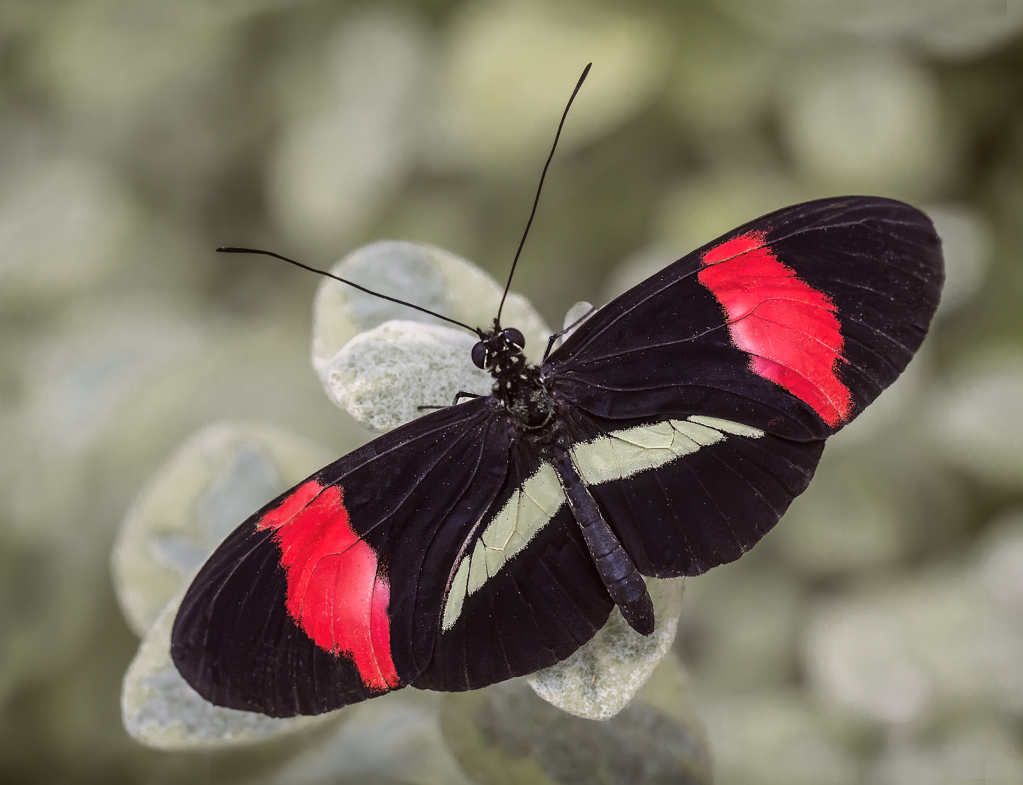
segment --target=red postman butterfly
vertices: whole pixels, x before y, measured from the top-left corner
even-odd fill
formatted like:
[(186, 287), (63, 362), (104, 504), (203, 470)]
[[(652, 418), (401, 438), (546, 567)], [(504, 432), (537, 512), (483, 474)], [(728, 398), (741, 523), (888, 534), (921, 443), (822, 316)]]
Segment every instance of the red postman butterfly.
[(846, 197), (804, 203), (768, 214), (687, 255), (598, 310), (537, 367), (525, 361), (522, 334), (513, 328), (481, 330), (471, 359), (495, 378), (493, 392), (423, 416), (341, 458), (256, 512), (226, 539), (200, 571), (183, 599), (172, 633), (172, 657), (182, 675), (201, 695), (216, 704), (278, 716), (322, 713), (405, 686), (450, 691), (473, 689), (553, 665), (579, 648), (601, 628), (616, 604), (637, 632), (651, 632), (653, 609), (641, 576), (695, 575), (739, 557), (769, 531), (813, 475), (825, 443), (898, 377), (922, 342), (939, 299), (944, 274), (940, 242), (928, 217), (906, 204), (882, 198)]

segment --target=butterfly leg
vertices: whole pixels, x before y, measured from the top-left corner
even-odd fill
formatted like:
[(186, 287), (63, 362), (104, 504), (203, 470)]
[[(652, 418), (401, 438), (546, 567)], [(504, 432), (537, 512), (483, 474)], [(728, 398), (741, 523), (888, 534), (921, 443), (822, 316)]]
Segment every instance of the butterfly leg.
[[(471, 399), (475, 398), (486, 397), (485, 395), (464, 391), (459, 391), (454, 398), (452, 405), (457, 405), (462, 398), (467, 398)], [(432, 410), (448, 408), (446, 405), (422, 405), (417, 406), (417, 410)]]
[(559, 331), (559, 332), (552, 334), (549, 339), (542, 359), (541, 364), (546, 361), (552, 350), (556, 341), (563, 335), (565, 331)]
[(452, 405), (457, 405), (461, 399), (465, 398), (472, 399), (476, 398), (487, 397), (486, 395), (471, 392), (463, 391), (459, 391), (455, 396)]
[(597, 309), (590, 305), (588, 310), (580, 317), (567, 326), (562, 330), (551, 335), (548, 341), (541, 363), (545, 362), (552, 351), (555, 343), (558, 339), (574, 330), (578, 326), (592, 315)]
[(568, 502), (568, 506), (582, 530), (584, 539), (606, 589), (631, 627), (643, 635), (650, 635), (654, 629), (654, 609), (644, 581), (633, 562), (611, 530), (593, 497), (579, 475), (566, 450), (555, 456), (553, 463)]

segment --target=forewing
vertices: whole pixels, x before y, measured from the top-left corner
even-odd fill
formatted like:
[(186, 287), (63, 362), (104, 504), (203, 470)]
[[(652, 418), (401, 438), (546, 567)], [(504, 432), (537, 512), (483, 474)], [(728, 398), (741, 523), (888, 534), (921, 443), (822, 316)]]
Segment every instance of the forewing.
[(940, 243), (928, 218), (915, 208), (889, 199), (848, 197), (804, 203), (768, 214), (691, 253), (622, 295), (585, 322), (545, 363), (545, 375), (560, 398), (597, 417), (614, 420), (681, 414), (703, 414), (744, 422), (778, 436), (801, 441), (825, 438), (850, 421), (901, 373), (923, 339), (938, 301), (943, 275)]
[(451, 565), (466, 539), (502, 489), (508, 476), (509, 448), (507, 423), (488, 399), (479, 399), (428, 415), (379, 438), (330, 465), (258, 511), (227, 538), (199, 572), (184, 598), (172, 632), (172, 655), (181, 674), (203, 697), (219, 705), (278, 716), (322, 713), (411, 683), (430, 664)]

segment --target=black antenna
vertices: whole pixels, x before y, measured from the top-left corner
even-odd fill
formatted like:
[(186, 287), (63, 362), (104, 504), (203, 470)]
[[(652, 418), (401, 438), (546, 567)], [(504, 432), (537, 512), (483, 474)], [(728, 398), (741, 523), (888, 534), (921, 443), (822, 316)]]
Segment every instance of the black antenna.
[(523, 234), (514, 257), (513, 262), (495, 321), (495, 328), (500, 322), (500, 318), (504, 303), (510, 288), (510, 284), (527, 235), (535, 215), (544, 179), (552, 159), (569, 110), (592, 66), (592, 61), (584, 69), (569, 99), (558, 127), (552, 148), (543, 168), (532, 209)]
[(398, 304), (406, 306), (469, 330), (482, 338), (483, 334), (480, 330), (417, 305), (386, 295), (376, 292), (335, 275), (329, 272), (312, 267), (270, 251), (255, 249), (235, 247), (219, 247), (216, 252), (227, 253), (243, 253), (265, 255), (284, 261), (303, 269), (343, 283), (363, 292)]

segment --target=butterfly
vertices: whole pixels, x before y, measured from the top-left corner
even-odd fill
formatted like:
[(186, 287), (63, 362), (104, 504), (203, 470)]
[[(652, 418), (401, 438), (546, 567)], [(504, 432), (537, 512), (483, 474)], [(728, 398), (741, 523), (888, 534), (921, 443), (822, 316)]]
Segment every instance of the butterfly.
[(524, 359), (522, 332), (499, 323), (480, 331), (470, 359), (494, 378), (493, 392), (427, 414), (342, 457), (254, 513), (211, 555), (185, 594), (172, 630), (172, 658), (189, 685), (214, 704), (277, 716), (322, 713), (407, 686), (446, 691), (473, 689), (554, 665), (594, 637), (616, 605), (633, 629), (649, 635), (655, 616), (642, 576), (691, 576), (736, 559), (763, 537), (810, 482), (828, 437), (845, 426), (898, 377), (922, 342), (937, 306), (944, 275), (940, 242), (928, 217), (908, 204), (876, 197), (845, 197), (806, 202), (765, 215), (688, 254), (593, 313), (537, 366)]

